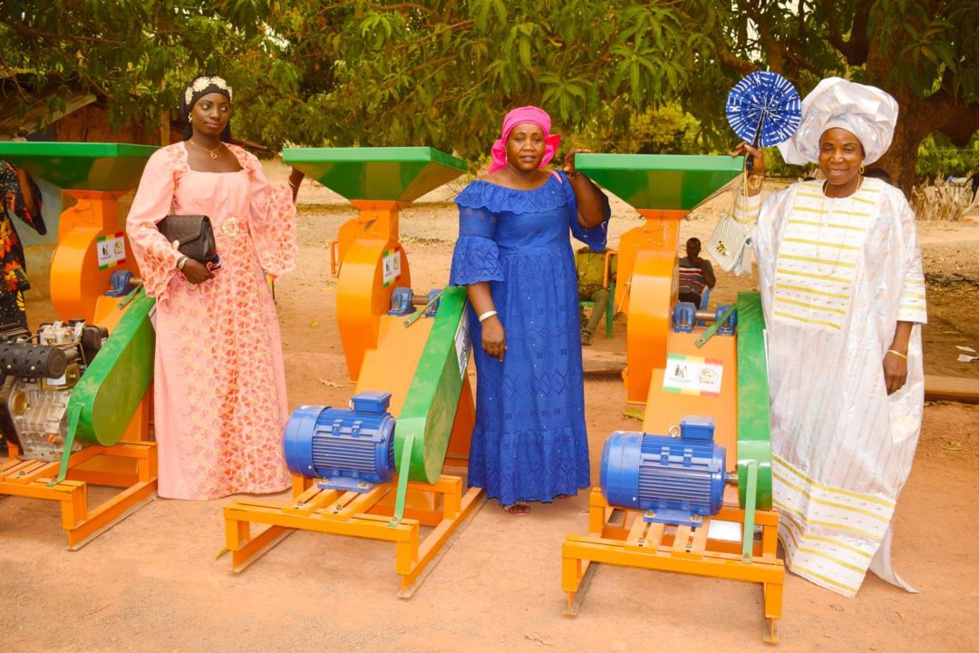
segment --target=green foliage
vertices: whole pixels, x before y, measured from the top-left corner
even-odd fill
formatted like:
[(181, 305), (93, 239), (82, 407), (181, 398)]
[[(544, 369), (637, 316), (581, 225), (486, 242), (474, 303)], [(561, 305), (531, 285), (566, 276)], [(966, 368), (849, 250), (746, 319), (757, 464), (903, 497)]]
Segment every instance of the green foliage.
[(109, 109), (111, 122), (117, 126), (127, 119), (157, 121), (179, 106), (179, 92), (190, 79), (205, 71), (225, 76), (234, 87), (253, 92), (271, 86), (281, 91), (298, 85), (294, 64), (286, 60), (276, 59), (282, 48), (266, 29), (272, 8), (266, 0), (224, 0), (212, 3), (199, 0), (139, 0), (31, 2), (0, 0), (0, 99), (16, 113), (23, 113), (36, 96), (50, 97), (52, 106), (59, 110), (70, 95), (80, 92), (91, 92)]
[(945, 178), (949, 176), (963, 177), (979, 171), (979, 133), (976, 133), (965, 148), (957, 148), (948, 138), (941, 134), (933, 134), (924, 139), (918, 148), (917, 173), (918, 177)]
[[(596, 113), (595, 117), (588, 123), (575, 143), (575, 147), (583, 147), (592, 151), (652, 154), (690, 154), (707, 153), (702, 143), (696, 142), (701, 123), (674, 103), (655, 107), (651, 106), (642, 111), (635, 111), (628, 102), (614, 101), (609, 105), (603, 105)], [(615, 125), (628, 124), (627, 130), (624, 134)]]
[(885, 164), (898, 180), (913, 173), (918, 144), (930, 133), (942, 132), (962, 148), (979, 126), (979, 17), (974, 0), (686, 0), (417, 0), (410, 2), (351, 0), (61, 0), (48, 2), (0, 1), (0, 92), (5, 103), (55, 89), (61, 98), (78, 91), (94, 92), (116, 118), (156, 119), (162, 110), (176, 107), (180, 88), (202, 70), (224, 75), (235, 88), (234, 133), (275, 148), (287, 143), (314, 145), (431, 145), (475, 160), (497, 136), (501, 117), (511, 107), (537, 103), (553, 114), (556, 132), (581, 135), (602, 150), (726, 152), (735, 141), (722, 112), (727, 92), (744, 74), (767, 67), (788, 77), (803, 95), (825, 76), (837, 75), (880, 86), (901, 103), (899, 134)]
[[(553, 115), (557, 130), (567, 133), (585, 127), (603, 102), (625, 95), (636, 109), (651, 103), (661, 94), (674, 94), (689, 72), (670, 56), (692, 44), (671, 2), (644, 3), (590, 0), (467, 0), (384, 5), (356, 3), (357, 11), (339, 29), (344, 38), (336, 39), (336, 86), (308, 99), (324, 112), (321, 122), (308, 125), (307, 138), (315, 134), (335, 144), (389, 145), (428, 144), (471, 157), (486, 150), (497, 133), (503, 112), (515, 106), (538, 103)], [(319, 13), (320, 17), (331, 16), (333, 8)]]

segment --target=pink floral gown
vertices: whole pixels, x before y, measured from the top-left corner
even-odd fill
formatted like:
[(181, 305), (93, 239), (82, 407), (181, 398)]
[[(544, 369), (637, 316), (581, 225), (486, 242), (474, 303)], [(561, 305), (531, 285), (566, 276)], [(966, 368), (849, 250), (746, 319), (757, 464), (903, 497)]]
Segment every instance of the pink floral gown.
[[(294, 269), (297, 251), (294, 203), (287, 183), (270, 186), (256, 157), (235, 146), (228, 146), (243, 169), (229, 174), (191, 171), (184, 142), (161, 148), (148, 161), (126, 222), (126, 230), (148, 294), (157, 300), (154, 396), (156, 437), (159, 453), (159, 496), (171, 498), (205, 500), (237, 493), (271, 493), (286, 489), (291, 482), (282, 453), (282, 432), (289, 415), (277, 312), (264, 274), (279, 276)], [(154, 225), (168, 214), (210, 216), (222, 266), (211, 280), (193, 286), (175, 267), (179, 254)]]

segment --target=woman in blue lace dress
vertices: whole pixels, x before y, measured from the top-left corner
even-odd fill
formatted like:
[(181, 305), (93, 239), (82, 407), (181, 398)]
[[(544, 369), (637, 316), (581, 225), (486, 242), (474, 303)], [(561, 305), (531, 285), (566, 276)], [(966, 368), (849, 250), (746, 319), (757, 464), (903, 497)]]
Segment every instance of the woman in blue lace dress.
[(531, 106), (512, 110), (503, 121), (502, 138), (495, 143), (488, 177), (471, 183), (455, 198), (460, 210), (460, 231), (453, 257), (450, 284), (466, 286), (470, 302), (469, 320), (474, 347), (477, 376), (476, 418), (469, 462), (469, 484), (484, 489), (511, 514), (528, 515), (530, 501), (550, 502), (557, 497), (571, 495), (590, 484), (575, 266), (569, 232), (598, 251), (605, 247), (609, 200), (592, 182), (574, 169), (574, 152), (565, 157), (563, 173), (543, 168), (553, 157), (561, 136), (550, 134), (551, 120), (543, 110)]

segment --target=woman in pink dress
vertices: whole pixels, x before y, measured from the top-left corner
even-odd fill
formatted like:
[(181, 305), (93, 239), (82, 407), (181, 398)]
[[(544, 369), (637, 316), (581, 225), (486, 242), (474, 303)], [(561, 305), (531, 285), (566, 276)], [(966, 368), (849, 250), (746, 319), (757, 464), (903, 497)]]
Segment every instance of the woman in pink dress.
[[(155, 431), (159, 454), (159, 496), (170, 498), (206, 500), (237, 493), (271, 493), (285, 490), (291, 482), (282, 453), (281, 437), (288, 413), (279, 325), (266, 274), (277, 277), (294, 269), (297, 251), (295, 195), (304, 174), (294, 169), (287, 183), (271, 186), (254, 156), (228, 143), (232, 90), (221, 77), (202, 76), (188, 85), (180, 100), (187, 125), (184, 141), (160, 149), (148, 160), (125, 227), (148, 294), (156, 298)], [(156, 228), (157, 222), (170, 215), (208, 215), (214, 230), (221, 267), (217, 270), (181, 255)]]

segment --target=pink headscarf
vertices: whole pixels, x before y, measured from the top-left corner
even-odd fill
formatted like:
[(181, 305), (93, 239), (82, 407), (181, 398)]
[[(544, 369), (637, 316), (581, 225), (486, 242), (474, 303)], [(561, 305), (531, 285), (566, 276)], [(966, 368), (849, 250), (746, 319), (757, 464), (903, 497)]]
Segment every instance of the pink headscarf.
[(557, 134), (550, 134), (551, 124), (551, 118), (544, 110), (533, 106), (526, 106), (514, 109), (507, 113), (503, 121), (502, 138), (496, 141), (492, 148), (492, 160), (488, 170), (489, 174), (506, 166), (506, 143), (510, 133), (516, 125), (527, 123), (538, 125), (543, 130), (545, 138), (545, 152), (539, 167), (542, 168), (553, 159), (562, 137)]

